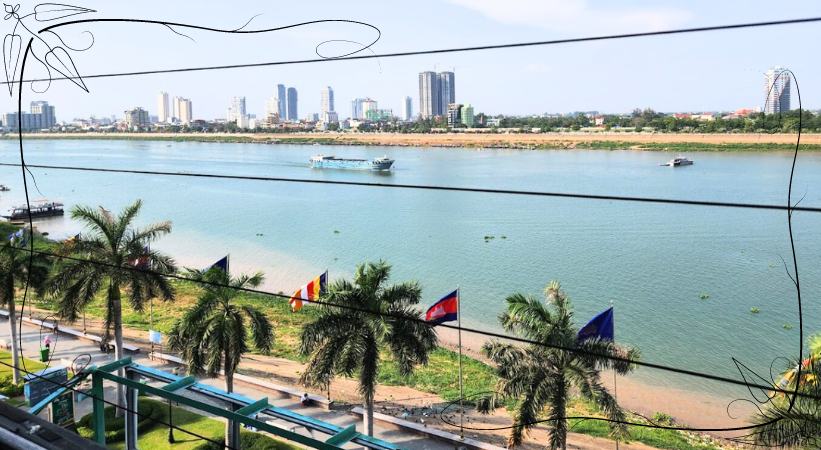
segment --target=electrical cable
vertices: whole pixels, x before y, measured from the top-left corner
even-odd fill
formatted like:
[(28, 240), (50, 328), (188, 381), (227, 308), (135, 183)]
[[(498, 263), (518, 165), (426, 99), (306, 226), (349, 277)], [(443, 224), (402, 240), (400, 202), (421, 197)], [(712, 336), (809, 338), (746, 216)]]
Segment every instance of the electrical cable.
[[(361, 55), (338, 57), (324, 57), (308, 59), (275, 61), (268, 62), (166, 69), (87, 75), (80, 77), (57, 77), (42, 79), (32, 79), (16, 81), (2, 81), (0, 84), (13, 84), (31, 82), (119, 77), (171, 73), (262, 67), (342, 61), (427, 55), (518, 48), (534, 47), (635, 38), (729, 30), (812, 23), (821, 21), (821, 17), (808, 17), (803, 18), (698, 27), (631, 33), (536, 41), (489, 45), (385, 53), (369, 55)], [(58, 27), (75, 24), (109, 21), (124, 21), (150, 23), (200, 29), (208, 28), (168, 22), (152, 21), (139, 21), (127, 19), (89, 19), (66, 22), (41, 29), (39, 32), (50, 31)], [(365, 23), (359, 23), (367, 26), (378, 29), (372, 25)]]
[[(593, 200), (617, 201), (719, 207), (784, 211), (788, 210), (817, 213), (821, 212), (821, 207), (804, 207), (795, 205), (791, 207), (773, 204), (746, 203), (738, 202), (722, 202), (702, 200), (672, 199), (653, 197), (622, 196), (555, 192), (449, 186), (387, 183), (377, 183), (316, 179), (276, 177), (243, 175), (215, 174), (192, 172), (176, 172), (145, 170), (53, 165), (26, 164), (26, 168), (129, 174), (205, 178), (276, 182), (286, 182), (315, 184), (372, 187), (444, 191), (529, 196), (567, 198)], [(0, 163), (0, 166), (19, 167), (18, 163)]]
[[(688, 375), (715, 381), (787, 394), (794, 394), (794, 392), (775, 387), (741, 381), (736, 379), (638, 360), (611, 355), (607, 355), (578, 348), (546, 343), (500, 333), (470, 328), (461, 327), (461, 331), (528, 344), (584, 355), (600, 357), (629, 364), (667, 371), (679, 374)], [(180, 275), (131, 266), (119, 266), (106, 262), (68, 256), (35, 249), (34, 253), (50, 257), (116, 269), (149, 273), (181, 281), (185, 281), (220, 288), (228, 288), (243, 292), (290, 300), (291, 296), (253, 288), (240, 287), (199, 279), (191, 278)], [(354, 306), (331, 303), (317, 300), (302, 299), (303, 302), (323, 306), (359, 312), (372, 315), (407, 320), (433, 327), (439, 327), (448, 329), (459, 330), (458, 326), (446, 324), (434, 324), (421, 318), (409, 318), (385, 312), (371, 310)], [(798, 396), (821, 400), (821, 396), (799, 393)]]

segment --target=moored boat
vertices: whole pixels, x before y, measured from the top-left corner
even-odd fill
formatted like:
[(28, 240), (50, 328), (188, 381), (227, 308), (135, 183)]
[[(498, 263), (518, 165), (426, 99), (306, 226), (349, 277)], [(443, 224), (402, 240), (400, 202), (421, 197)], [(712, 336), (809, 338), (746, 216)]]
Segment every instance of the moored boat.
[(23, 205), (12, 208), (9, 215), (3, 217), (13, 221), (14, 220), (29, 219), (29, 213), (32, 218), (59, 216), (64, 215), (63, 203), (45, 200), (41, 200), (39, 201), (32, 202), (30, 209), (27, 205)]

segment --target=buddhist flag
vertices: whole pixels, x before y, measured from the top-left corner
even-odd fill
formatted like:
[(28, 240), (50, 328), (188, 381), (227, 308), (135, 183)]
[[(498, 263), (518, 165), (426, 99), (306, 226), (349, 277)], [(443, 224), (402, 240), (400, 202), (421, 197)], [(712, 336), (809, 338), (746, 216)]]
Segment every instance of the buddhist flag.
[(293, 312), (299, 311), (302, 307), (303, 300), (316, 300), (323, 294), (327, 292), (328, 271), (326, 271), (312, 280), (295, 292), (289, 301)]
[(451, 321), (456, 321), (458, 318), (458, 290), (455, 290), (432, 305), (427, 311), (425, 316), (425, 320), (438, 325), (444, 322)]
[(216, 268), (220, 269), (227, 273), (229, 272), (229, 255), (226, 255), (226, 256), (216, 262), (210, 266), (208, 270), (210, 270)]
[(614, 339), (614, 319), (613, 308), (611, 307), (594, 317), (583, 327), (579, 330), (576, 341), (580, 343), (588, 339), (597, 338), (602, 340), (613, 341)]

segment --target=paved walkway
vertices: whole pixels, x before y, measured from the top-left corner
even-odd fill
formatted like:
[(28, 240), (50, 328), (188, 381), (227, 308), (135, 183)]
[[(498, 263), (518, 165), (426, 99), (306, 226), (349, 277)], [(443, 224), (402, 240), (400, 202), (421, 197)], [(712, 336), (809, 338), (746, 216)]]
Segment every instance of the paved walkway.
[[(330, 411), (317, 407), (303, 407), (298, 400), (291, 397), (279, 396), (275, 393), (266, 390), (256, 389), (240, 383), (235, 383), (235, 392), (254, 398), (268, 397), (272, 405), (290, 409), (300, 414), (310, 416), (320, 420), (344, 427), (355, 424), (360, 431), (363, 425), (360, 418), (342, 411)], [(101, 365), (113, 361), (114, 355), (101, 353), (98, 344), (60, 334), (55, 345), (52, 345), (54, 357), (51, 366), (62, 365), (69, 366), (74, 358), (83, 354), (91, 355), (91, 364)], [(399, 445), (409, 449), (428, 449), (432, 450), (453, 449), (455, 445), (403, 430), (385, 426), (376, 421), (374, 428), (376, 437)], [(38, 360), (40, 342), (39, 327), (24, 324), (22, 331), (23, 354), (28, 358)], [(178, 366), (151, 360), (144, 352), (131, 355), (133, 361), (139, 364), (155, 367), (172, 373)], [(76, 406), (76, 414), (78, 418), (91, 411), (91, 401), (87, 399)], [(10, 340), (8, 320), (0, 320), (0, 339)], [(197, 380), (224, 390), (224, 380), (209, 378)], [(106, 399), (112, 401), (117, 398), (114, 385), (106, 387)], [(287, 426), (284, 422), (272, 420), (276, 425)], [(356, 446), (348, 444), (345, 448), (356, 448)], [(325, 437), (320, 434), (319, 438)]]

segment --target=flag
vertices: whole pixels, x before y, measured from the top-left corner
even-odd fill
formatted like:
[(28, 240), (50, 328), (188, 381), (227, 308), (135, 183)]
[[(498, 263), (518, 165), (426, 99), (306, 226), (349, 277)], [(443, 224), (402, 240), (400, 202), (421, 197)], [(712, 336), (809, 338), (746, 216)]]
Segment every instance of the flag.
[(603, 340), (614, 341), (614, 319), (613, 308), (610, 307), (593, 318), (583, 327), (579, 330), (576, 341), (580, 343), (588, 339), (595, 338)]
[(226, 255), (226, 256), (216, 262), (209, 267), (208, 270), (210, 270), (216, 268), (220, 269), (227, 273), (229, 272), (229, 255)]
[(425, 315), (425, 320), (435, 324), (440, 324), (449, 321), (456, 321), (458, 318), (458, 290), (455, 290), (432, 305), (427, 311)]
[(303, 300), (316, 300), (323, 294), (327, 292), (328, 271), (326, 270), (323, 274), (319, 275), (296, 291), (290, 299), (289, 302), (293, 312), (299, 311), (302, 307)]

